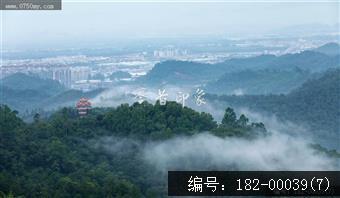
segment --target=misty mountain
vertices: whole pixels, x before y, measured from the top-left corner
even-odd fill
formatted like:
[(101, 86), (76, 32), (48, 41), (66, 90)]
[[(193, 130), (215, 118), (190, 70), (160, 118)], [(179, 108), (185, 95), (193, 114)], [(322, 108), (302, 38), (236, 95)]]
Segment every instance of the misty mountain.
[(332, 56), (340, 55), (340, 45), (338, 43), (334, 43), (334, 42), (332, 43), (328, 43), (313, 50), (314, 51), (322, 53), (327, 55)]
[[(64, 108), (54, 113), (47, 119), (43, 119), (39, 116), (34, 116), (34, 122), (26, 123), (17, 116), (17, 112), (4, 105), (0, 105), (0, 129), (0, 184), (1, 194), (12, 192), (17, 196), (34, 197), (50, 197), (62, 197), (66, 195), (73, 197), (166, 197), (166, 181), (157, 168), (147, 154), (155, 157), (152, 145), (177, 137), (181, 138), (190, 137), (216, 130), (217, 136), (210, 132), (207, 136), (211, 139), (224, 141), (220, 136), (229, 136), (238, 137), (244, 141), (252, 141), (246, 137), (265, 127), (260, 123), (248, 123), (248, 118), (243, 115), (238, 119), (232, 109), (226, 110), (225, 122), (218, 125), (210, 114), (193, 110), (175, 102), (169, 102), (161, 106), (159, 102), (153, 105), (145, 102), (131, 105), (123, 104), (115, 108), (93, 108), (87, 116), (79, 117), (76, 108)], [(223, 166), (201, 158), (202, 162), (199, 167), (205, 167), (211, 169)], [(182, 167), (190, 168), (190, 156), (182, 158)], [(223, 168), (237, 166), (231, 162), (224, 161)]]
[(291, 70), (297, 68), (313, 72), (324, 71), (330, 68), (340, 67), (340, 56), (331, 56), (315, 51), (302, 51), (304, 52), (293, 54), (286, 54), (281, 56), (267, 55), (255, 56), (257, 57), (231, 59), (221, 63), (211, 64), (207, 64), (183, 61), (167, 61), (156, 64), (152, 70), (144, 76), (138, 79), (137, 82), (155, 86), (166, 84), (181, 85), (203, 85), (211, 81), (215, 81), (221, 77), (226, 73), (237, 72), (249, 69), (254, 70), (272, 69), (277, 70)]
[(16, 73), (1, 79), (1, 84), (0, 88), (1, 92), (0, 102), (8, 105), (15, 109), (20, 110), (28, 109), (39, 108), (41, 102), (52, 96), (59, 94), (67, 89), (57, 82), (49, 79), (42, 79), (36, 76), (20, 73)]
[(212, 64), (201, 63), (184, 61), (175, 61), (171, 60), (162, 62), (155, 65), (152, 70), (148, 72), (146, 76), (141, 77), (138, 82), (142, 82), (146, 83), (150, 85), (169, 84), (181, 85), (190, 84), (188, 85), (204, 84), (216, 79), (221, 76), (226, 72), (240, 69), (245, 68), (251, 64), (255, 68), (259, 67), (269, 62), (276, 57), (272, 55), (263, 55), (255, 57), (247, 58), (238, 58), (232, 59), (222, 63)]
[(60, 106), (73, 104), (81, 97), (87, 97), (92, 98), (104, 90), (100, 89), (88, 92), (84, 92), (77, 90), (68, 90), (58, 82), (50, 79), (43, 79), (36, 76), (20, 73), (16, 73), (7, 77), (6, 77), (1, 80), (2, 86), (0, 86), (1, 95), (0, 99), (0, 103), (5, 104), (9, 106), (14, 109), (21, 111), (44, 108), (47, 109), (56, 108)]
[(249, 58), (237, 58), (226, 61), (222, 63), (212, 64), (199, 63), (195, 62), (181, 61), (167, 61), (156, 64), (153, 69), (144, 76), (139, 79), (139, 82), (143, 82), (151, 85), (166, 84), (173, 84), (177, 85), (186, 84), (192, 85), (193, 84), (204, 84), (217, 78), (221, 76), (228, 71), (241, 70), (239, 69), (248, 68), (250, 65), (254, 68), (261, 67), (276, 58), (272, 55), (262, 55), (258, 56)]
[(20, 110), (38, 108), (39, 105), (41, 101), (50, 97), (51, 96), (43, 92), (41, 92), (37, 90), (19, 90), (11, 89), (7, 87), (2, 87), (0, 86), (1, 97), (0, 98), (0, 103), (6, 104), (13, 108), (13, 109)]
[(215, 77), (222, 68), (215, 68), (214, 65), (192, 62), (182, 61), (178, 61), (170, 60), (172, 61), (167, 61), (156, 64), (151, 71), (148, 72), (146, 76), (141, 77), (136, 81), (140, 82), (145, 83), (151, 86), (157, 86), (167, 84), (174, 84), (178, 85), (183, 84), (191, 84), (189, 85), (207, 82)]
[[(47, 196), (60, 197), (67, 195), (74, 197), (166, 197), (166, 174), (168, 170), (327, 170), (336, 170), (339, 154), (335, 151), (330, 153), (332, 157), (325, 155), (330, 152), (322, 147), (314, 149), (302, 138), (293, 138), (284, 134), (276, 134), (267, 131), (263, 123), (250, 121), (245, 115), (237, 115), (232, 108), (226, 108), (221, 124), (217, 123), (209, 113), (196, 111), (175, 102), (168, 102), (164, 105), (160, 105), (159, 101), (153, 104), (147, 102), (130, 104), (122, 104), (118, 107), (98, 108), (92, 108), (87, 116), (79, 117), (77, 111), (74, 107), (60, 109), (47, 118), (43, 118), (36, 114), (31, 123), (26, 123), (18, 117), (17, 112), (4, 105), (0, 105), (0, 131), (0, 162), (0, 188), (3, 194), (7, 195), (12, 193), (16, 196), (49, 197)], [(328, 76), (329, 81), (324, 79), (317, 79), (325, 82), (319, 86), (324, 88), (335, 82), (338, 78)], [(63, 93), (57, 99), (72, 100), (76, 94), (72, 90), (67, 94)], [(317, 86), (311, 80), (311, 85), (305, 85), (302, 89), (311, 92), (310, 87)], [(301, 93), (297, 91), (289, 94), (293, 98), (300, 98)], [(327, 88), (327, 94), (335, 88)], [(318, 92), (320, 87), (316, 87)]]
[(249, 108), (251, 110), (270, 113), (276, 115), (279, 119), (291, 121), (295, 123), (307, 126), (310, 130), (315, 132), (314, 135), (328, 137), (338, 137), (340, 130), (340, 103), (339, 99), (340, 85), (340, 69), (326, 71), (321, 77), (311, 79), (304, 83), (298, 88), (285, 95), (255, 95), (233, 96), (220, 96), (212, 95), (208, 96), (210, 101), (216, 104), (223, 102), (222, 106), (243, 107)]
[(16, 73), (14, 74), (6, 77), (1, 80), (1, 83), (3, 87), (17, 91), (29, 90), (34, 91), (38, 91), (44, 94), (49, 95), (55, 95), (65, 90), (66, 88), (62, 86), (59, 82), (49, 79), (43, 79), (37, 76), (25, 74), (23, 73)]
[(100, 93), (104, 91), (104, 89), (98, 89), (86, 92), (85, 92), (78, 90), (74, 90), (70, 89), (72, 90), (67, 90), (59, 94), (49, 98), (42, 102), (40, 106), (44, 108), (45, 109), (51, 109), (56, 108), (62, 106), (74, 106), (77, 101), (82, 97), (91, 98), (93, 98), (100, 94)]
[(251, 94), (274, 94), (287, 93), (292, 90), (298, 87), (313, 75), (310, 72), (296, 68), (292, 70), (274, 70), (270, 69), (258, 70), (246, 70), (238, 72), (227, 73), (225, 74), (217, 80), (207, 84), (204, 88), (208, 93), (212, 93), (220, 95), (224, 94), (229, 95), (234, 94), (238, 95)]
[(330, 68), (340, 67), (340, 56), (329, 56), (325, 54), (313, 51), (302, 51), (304, 52), (293, 54), (289, 54), (283, 55), (278, 57), (267, 65), (268, 68), (293, 69), (291, 68), (298, 67), (302, 69), (313, 71), (324, 71)]

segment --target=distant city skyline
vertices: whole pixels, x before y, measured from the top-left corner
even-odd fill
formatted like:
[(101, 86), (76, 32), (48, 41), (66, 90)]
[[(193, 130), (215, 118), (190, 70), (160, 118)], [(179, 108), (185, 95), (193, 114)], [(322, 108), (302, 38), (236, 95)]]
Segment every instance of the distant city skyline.
[(59, 11), (2, 11), (2, 34), (4, 50), (13, 49), (43, 47), (51, 48), (67, 45), (76, 47), (85, 43), (93, 43), (128, 39), (135, 38), (197, 36), (207, 35), (222, 36), (254, 36), (273, 33), (280, 34), (298, 30), (303, 28), (307, 31), (319, 31), (319, 29), (332, 30), (339, 28), (339, 2), (301, 2), (297, 3), (287, 2), (263, 2), (250, 3), (244, 1), (240, 3), (231, 2), (195, 3), (171, 3), (167, 2), (159, 3), (152, 3), (148, 1), (144, 3), (115, 3), (102, 1), (98, 3), (80, 2), (63, 0), (63, 10)]

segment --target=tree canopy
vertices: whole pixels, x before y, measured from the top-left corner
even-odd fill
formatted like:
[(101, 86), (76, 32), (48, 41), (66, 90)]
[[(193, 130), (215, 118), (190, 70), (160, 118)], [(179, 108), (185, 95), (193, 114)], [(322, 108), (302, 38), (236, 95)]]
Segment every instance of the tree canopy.
[(242, 114), (239, 119), (235, 119), (235, 114), (231, 107), (227, 109), (226, 120), (231, 114), (234, 119), (218, 124), (209, 113), (198, 112), (174, 102), (169, 102), (165, 105), (144, 103), (136, 103), (132, 105), (123, 104), (115, 108), (93, 108), (86, 117), (79, 117), (75, 108), (64, 108), (56, 112), (47, 118), (43, 118), (39, 114), (35, 114), (32, 123), (25, 123), (17, 116), (17, 112), (4, 105), (0, 106), (0, 190), (3, 194), (8, 195), (31, 197), (158, 197), (166, 195), (166, 184), (141, 157), (141, 151), (136, 147), (123, 144), (123, 153), (110, 154), (95, 146), (95, 142), (104, 137), (125, 138), (142, 142), (159, 141), (177, 136), (188, 136), (207, 131), (219, 136), (241, 136), (250, 137), (258, 127), (259, 123), (248, 124), (248, 119)]

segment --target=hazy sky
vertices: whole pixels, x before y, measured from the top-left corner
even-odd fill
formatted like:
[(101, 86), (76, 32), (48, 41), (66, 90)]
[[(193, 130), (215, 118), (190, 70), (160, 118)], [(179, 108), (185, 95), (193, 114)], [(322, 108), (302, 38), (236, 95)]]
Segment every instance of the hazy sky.
[(87, 2), (69, 2), (63, 0), (63, 11), (3, 11), (3, 33), (4, 49), (8, 48), (35, 45), (53, 45), (57, 43), (103, 41), (133, 37), (172, 36), (217, 34), (226, 35), (246, 35), (269, 32), (290, 26), (305, 24), (320, 24), (333, 25), (339, 22), (339, 2), (317, 3), (277, 3), (258, 2), (254, 3), (245, 2), (239, 3), (226, 2), (212, 3), (137, 3)]

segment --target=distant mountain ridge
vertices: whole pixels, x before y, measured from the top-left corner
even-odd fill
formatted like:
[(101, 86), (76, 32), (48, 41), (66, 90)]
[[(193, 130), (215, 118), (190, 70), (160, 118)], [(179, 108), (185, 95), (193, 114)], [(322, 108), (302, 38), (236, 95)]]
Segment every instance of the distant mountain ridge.
[(215, 81), (221, 77), (226, 73), (239, 72), (250, 69), (253, 70), (269, 69), (276, 70), (291, 70), (297, 68), (314, 72), (324, 71), (330, 68), (335, 68), (340, 67), (340, 55), (331, 56), (317, 51), (309, 51), (293, 54), (288, 54), (280, 56), (268, 55), (263, 55), (254, 57), (246, 58), (231, 59), (220, 63), (212, 64), (208, 64), (184, 61), (167, 61), (156, 64), (152, 70), (145, 76), (142, 77), (137, 80), (138, 83), (145, 83), (150, 85), (169, 84), (178, 85), (185, 84), (204, 85), (211, 81)]
[(300, 124), (305, 124), (310, 127), (310, 130), (315, 132), (319, 136), (327, 136), (330, 138), (339, 137), (340, 133), (340, 94), (340, 69), (333, 69), (326, 72), (322, 75), (316, 78), (308, 80), (298, 88), (286, 95), (261, 95), (225, 96), (207, 95), (208, 100), (214, 104), (223, 103), (222, 106), (241, 107), (245, 107), (258, 112), (266, 112), (276, 115), (279, 119), (291, 121)]
[(1, 79), (0, 94), (0, 103), (8, 105), (12, 108), (18, 110), (22, 112), (26, 110), (38, 109), (42, 108), (49, 109), (56, 108), (62, 105), (69, 105), (76, 102), (80, 97), (94, 97), (102, 91), (104, 90), (100, 89), (86, 93), (78, 90), (67, 89), (58, 82), (50, 79), (43, 79), (36, 76), (26, 74), (22, 73), (16, 73)]
[(332, 42), (330, 43), (328, 43), (313, 50), (314, 51), (325, 54), (331, 56), (333, 56), (340, 55), (340, 45), (338, 43)]
[(53, 96), (59, 94), (67, 89), (57, 82), (50, 79), (42, 79), (36, 76), (26, 74), (22, 73), (16, 73), (6, 77), (0, 80), (1, 84), (0, 89), (1, 90), (0, 103), (7, 104), (13, 108), (20, 110), (38, 108), (41, 102), (48, 98)]
[(245, 70), (238, 72), (233, 72), (225, 74), (217, 80), (212, 82), (208, 84), (204, 88), (208, 93), (212, 93), (220, 95), (224, 94), (228, 95), (237, 94), (235, 95), (254, 94), (278, 94), (287, 93), (292, 90), (298, 87), (307, 80), (313, 76), (311, 72), (297, 68), (290, 70), (272, 70), (268, 69), (254, 70)]
[(67, 89), (58, 82), (50, 79), (42, 79), (39, 77), (22, 73), (16, 73), (14, 74), (6, 77), (0, 80), (1, 82), (1, 86), (6, 87), (9, 89), (16, 90), (27, 90), (38, 91), (43, 92), (49, 95), (55, 95)]
[(298, 67), (298, 68), (313, 71), (324, 71), (330, 68), (339, 67), (340, 65), (340, 56), (329, 56), (325, 54), (319, 52), (311, 51), (302, 51), (304, 52), (293, 54), (288, 54), (277, 57), (274, 61), (270, 62), (266, 67), (271, 68), (275, 68), (286, 69)]

